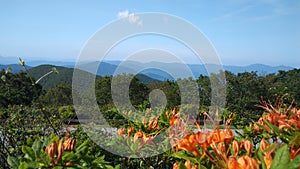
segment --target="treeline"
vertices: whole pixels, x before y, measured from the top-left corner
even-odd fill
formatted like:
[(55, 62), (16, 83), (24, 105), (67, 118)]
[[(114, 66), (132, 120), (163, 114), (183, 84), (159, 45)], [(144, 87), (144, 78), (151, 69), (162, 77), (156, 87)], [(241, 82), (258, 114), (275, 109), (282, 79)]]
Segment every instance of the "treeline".
[[(244, 124), (249, 122), (249, 120), (255, 120), (260, 116), (261, 108), (254, 106), (260, 103), (261, 97), (271, 101), (275, 101), (277, 97), (285, 96), (286, 101), (291, 103), (294, 98), (296, 103), (300, 103), (300, 68), (288, 71), (280, 71), (276, 74), (270, 74), (263, 76), (259, 75), (255, 72), (249, 72), (234, 74), (225, 70), (226, 80), (226, 99), (227, 103), (225, 112), (232, 112), (238, 115), (239, 124)], [(72, 88), (70, 84), (57, 84), (56, 87), (46, 90), (42, 90), (42, 86), (38, 84), (32, 85), (34, 79), (24, 72), (20, 72), (15, 74), (2, 70), (0, 73), (1, 77), (6, 76), (0, 82), (0, 105), (2, 109), (6, 108), (13, 105), (21, 105), (25, 106), (34, 104), (38, 104), (45, 107), (55, 107), (72, 105)], [(200, 75), (197, 80), (190, 79), (179, 79), (176, 81), (168, 81), (147, 83), (141, 82), (136, 76), (123, 74), (115, 76), (117, 80), (122, 87), (122, 79), (132, 79), (129, 88), (129, 93), (131, 104), (138, 109), (150, 108), (149, 93), (155, 89), (163, 91), (167, 101), (166, 108), (171, 109), (180, 105), (183, 97), (189, 97), (189, 95), (181, 95), (179, 88), (179, 83), (183, 84), (187, 81), (192, 81), (198, 84), (198, 88), (200, 99), (199, 105), (202, 110), (198, 111), (207, 111), (211, 103), (211, 90), (210, 77)], [(97, 78), (95, 84), (95, 92), (98, 105), (102, 111), (107, 112), (115, 108), (115, 103), (112, 97), (111, 90), (111, 85), (112, 77), (106, 76)], [(210, 76), (218, 76), (216, 73)], [(159, 97), (156, 101), (160, 101)], [(150, 102), (155, 102), (155, 99)], [(1, 116), (4, 116), (3, 111)], [(189, 93), (192, 95), (195, 93)]]

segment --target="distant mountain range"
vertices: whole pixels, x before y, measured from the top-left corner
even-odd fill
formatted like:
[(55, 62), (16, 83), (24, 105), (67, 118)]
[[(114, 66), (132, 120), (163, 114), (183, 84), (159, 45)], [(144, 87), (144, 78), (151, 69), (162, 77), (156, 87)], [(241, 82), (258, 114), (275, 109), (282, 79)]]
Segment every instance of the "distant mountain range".
[[(97, 69), (97, 75), (113, 75), (116, 70), (118, 70), (117, 74), (126, 73), (131, 73), (136, 74), (138, 73), (146, 75), (150, 77), (161, 81), (168, 80), (173, 80), (179, 78), (186, 78), (192, 76), (196, 78), (202, 75), (209, 75), (209, 74), (206, 68), (210, 68), (214, 74), (220, 72), (220, 66), (211, 64), (206, 65), (188, 64), (186, 65), (178, 63), (169, 63), (153, 62), (143, 63), (132, 61), (120, 62), (122, 61), (105, 61), (100, 64), (97, 62), (93, 62), (82, 64), (77, 67), (87, 71), (92, 72)], [(270, 66), (262, 64), (253, 64), (246, 66), (223, 66), (223, 70), (229, 71), (235, 74), (246, 72), (257, 72), (258, 75), (265, 75), (273, 73), (277, 74), (279, 70), (287, 71), (295, 68), (286, 66)]]
[[(186, 65), (178, 63), (166, 63), (156, 62), (142, 63), (134, 61), (128, 61), (124, 62), (118, 61), (106, 61), (101, 63), (97, 62), (92, 62), (76, 65), (76, 67), (87, 72), (95, 73), (99, 76), (112, 76), (115, 74), (129, 73), (133, 74), (137, 74), (136, 76), (139, 80), (143, 82), (150, 83), (155, 81), (174, 80), (178, 78), (186, 78), (192, 75), (195, 79), (200, 75), (209, 75), (205, 67), (213, 68), (216, 74), (219, 70), (219, 67), (216, 65), (204, 65), (188, 64)], [(40, 82), (45, 88), (49, 88), (58, 83), (67, 83), (71, 84), (75, 63), (69, 62), (59, 62), (56, 64), (50, 64), (35, 66), (31, 66), (29, 61), (27, 68), (30, 72), (36, 79), (51, 70), (52, 67), (56, 67), (60, 74), (54, 75), (50, 75), (47, 79), (43, 79), (48, 83)], [(288, 71), (294, 69), (293, 67), (285, 66), (271, 66), (260, 64), (254, 64), (247, 66), (223, 66), (223, 69), (231, 72), (235, 74), (239, 73), (248, 72), (256, 72), (260, 75), (265, 75), (273, 73), (277, 74), (276, 73), (280, 70)], [(17, 64), (0, 64), (0, 69), (6, 69), (11, 66), (12, 72), (15, 73), (25, 69)]]
[[(0, 63), (0, 70), (5, 69), (6, 71), (7, 68), (11, 68), (11, 72), (14, 73), (20, 72), (20, 71), (24, 70), (24, 67), (20, 66), (22, 65), (16, 64), (2, 65)], [(30, 69), (32, 67), (30, 66), (26, 66), (26, 69)]]

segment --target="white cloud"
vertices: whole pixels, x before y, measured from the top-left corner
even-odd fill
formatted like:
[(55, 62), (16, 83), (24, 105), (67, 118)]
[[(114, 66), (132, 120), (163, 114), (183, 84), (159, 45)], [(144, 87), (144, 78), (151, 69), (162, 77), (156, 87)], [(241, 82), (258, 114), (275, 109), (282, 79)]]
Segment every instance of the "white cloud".
[(128, 10), (124, 10), (126, 11), (122, 11), (118, 12), (118, 17), (120, 18), (124, 18), (128, 17), (129, 13)]
[(143, 25), (143, 21), (141, 20), (139, 16), (137, 16), (133, 13), (129, 13), (129, 11), (127, 10), (123, 11), (118, 12), (118, 18), (121, 18), (126, 20), (130, 23), (134, 24), (135, 22), (138, 26), (142, 26)]

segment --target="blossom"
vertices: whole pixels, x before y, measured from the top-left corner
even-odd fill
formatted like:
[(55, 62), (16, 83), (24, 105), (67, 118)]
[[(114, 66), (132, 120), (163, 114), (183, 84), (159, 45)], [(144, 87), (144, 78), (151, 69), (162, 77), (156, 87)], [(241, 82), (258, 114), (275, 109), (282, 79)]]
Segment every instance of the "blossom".
[(46, 147), (45, 151), (47, 155), (51, 158), (53, 158), (57, 151), (57, 144), (54, 142), (50, 144)]

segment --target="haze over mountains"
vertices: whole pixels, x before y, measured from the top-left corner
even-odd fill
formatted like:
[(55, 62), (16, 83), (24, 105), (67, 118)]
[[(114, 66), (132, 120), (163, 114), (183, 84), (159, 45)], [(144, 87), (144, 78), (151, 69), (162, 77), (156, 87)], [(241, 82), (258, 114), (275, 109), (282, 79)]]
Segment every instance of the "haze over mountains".
[[(91, 73), (95, 73), (99, 76), (110, 76), (114, 75), (116, 70), (117, 70), (116, 74), (128, 73), (137, 74), (141, 74), (153, 79), (161, 81), (168, 80), (174, 80), (177, 78), (186, 78), (192, 75), (196, 78), (200, 75), (209, 75), (206, 69), (206, 66), (212, 67), (216, 67), (215, 72), (216, 74), (219, 70), (216, 65), (212, 65), (188, 64), (186, 65), (178, 63), (172, 63), (152, 62), (144, 63), (133, 61), (128, 61), (124, 62), (120, 61), (105, 61), (100, 64), (97, 62), (91, 62), (78, 65), (76, 67)], [(254, 64), (246, 66), (234, 66), (226, 65), (222, 68), (235, 74), (239, 73), (256, 71), (258, 75), (265, 75), (273, 73), (277, 73), (280, 69), (286, 71), (294, 69), (295, 68), (288, 66), (272, 66), (261, 64)], [(61, 66), (61, 68), (69, 68), (68, 71), (69, 72), (73, 70), (70, 68), (74, 68), (75, 64), (74, 62), (50, 61), (39, 61), (26, 61), (27, 69), (35, 68), (38, 65), (44, 65)], [(24, 69), (20, 65), (16, 64), (4, 64), (7, 63), (12, 63), (10, 62), (6, 62), (5, 57), (0, 57), (0, 69), (6, 69), (7, 67), (11, 67), (14, 73)], [(191, 72), (184, 71), (183, 72), (184, 68), (185, 69)]]

